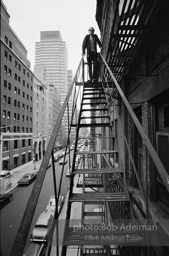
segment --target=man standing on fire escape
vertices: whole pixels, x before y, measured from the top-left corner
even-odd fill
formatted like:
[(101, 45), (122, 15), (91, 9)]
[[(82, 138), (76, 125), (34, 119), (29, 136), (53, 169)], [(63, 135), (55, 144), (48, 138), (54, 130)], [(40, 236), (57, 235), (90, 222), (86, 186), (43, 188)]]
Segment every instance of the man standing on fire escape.
[(99, 39), (97, 35), (95, 34), (94, 33), (94, 29), (95, 28), (91, 27), (89, 29), (89, 34), (85, 36), (85, 37), (82, 44), (82, 56), (86, 55), (85, 54), (85, 50), (87, 49), (87, 58), (89, 74), (90, 81), (88, 82), (97, 82), (98, 78), (98, 66), (99, 64), (97, 58), (98, 55), (97, 50), (97, 43), (101, 49), (102, 45), (102, 44)]

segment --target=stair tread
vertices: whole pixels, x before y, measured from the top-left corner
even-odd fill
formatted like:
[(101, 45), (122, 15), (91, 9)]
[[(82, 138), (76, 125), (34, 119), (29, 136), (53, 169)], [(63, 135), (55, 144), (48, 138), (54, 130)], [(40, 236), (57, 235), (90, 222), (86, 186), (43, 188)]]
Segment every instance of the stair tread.
[(123, 173), (123, 171), (121, 169), (117, 168), (90, 168), (92, 169), (88, 168), (90, 169), (77, 169), (73, 170), (73, 174), (87, 174), (91, 173), (95, 174), (96, 172), (96, 174), (109, 173)]
[(84, 154), (105, 154), (118, 153), (118, 151), (116, 150), (111, 150), (107, 151), (109, 150), (105, 151), (107, 150), (101, 150), (103, 151), (97, 150), (99, 151), (76, 151), (75, 154), (83, 155)]
[[(110, 126), (111, 127), (110, 123), (86, 123), (84, 124), (79, 124), (79, 127), (90, 127), (95, 126), (93, 127), (103, 126), (101, 127)], [(72, 125), (73, 125), (73, 124), (72, 123)]]
[(83, 100), (97, 100), (106, 99), (106, 97), (102, 97), (104, 96), (97, 98), (99, 97), (83, 97)]
[(103, 216), (106, 214), (103, 212), (96, 212), (92, 211), (94, 212), (84, 212), (84, 216)]
[(69, 200), (71, 202), (76, 202), (91, 201), (129, 201), (129, 198), (125, 192), (115, 193), (109, 193), (93, 192), (86, 192), (88, 193), (78, 194), (72, 194)]
[[(107, 104), (107, 102), (90, 102), (88, 103), (82, 103), (82, 105), (98, 105), (103, 104), (101, 105), (106, 104)], [(99, 97), (98, 100), (99, 101)]]
[(91, 116), (89, 117), (80, 117), (80, 119), (91, 119), (104, 118), (110, 118), (110, 116)]
[(97, 111), (108, 111), (108, 108), (99, 108), (95, 109), (83, 109), (80, 111), (90, 111), (88, 112), (94, 111), (92, 112)]

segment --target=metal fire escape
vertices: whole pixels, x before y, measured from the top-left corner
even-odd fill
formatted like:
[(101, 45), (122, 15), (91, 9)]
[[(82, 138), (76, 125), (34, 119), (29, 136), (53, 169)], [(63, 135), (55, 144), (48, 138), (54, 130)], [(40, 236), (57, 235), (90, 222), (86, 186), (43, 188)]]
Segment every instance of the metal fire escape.
[[(112, 80), (107, 82), (104, 74), (100, 82), (95, 84), (84, 82), (85, 72), (83, 58), (81, 61), (55, 126), (41, 165), (20, 226), (12, 251), (11, 255), (22, 255), (26, 243), (29, 230), (45, 175), (50, 157), (52, 158), (53, 176), (53, 180), (56, 202), (57, 207), (62, 184), (62, 177), (60, 183), (59, 188), (56, 187), (56, 173), (54, 162), (54, 149), (55, 142), (65, 110), (69, 110), (68, 103), (71, 92), (73, 91), (74, 95), (71, 119), (69, 116), (69, 134), (67, 146), (65, 152), (70, 146), (70, 133), (72, 128), (76, 128), (76, 135), (72, 166), (69, 159), (70, 175), (70, 184), (66, 202), (67, 208), (64, 220), (60, 220), (58, 215), (57, 208), (54, 217), (53, 232), (56, 238), (51, 240), (44, 244), (38, 244), (38, 249), (35, 255), (81, 255), (85, 256), (92, 255), (131, 255), (131, 252), (137, 253), (141, 250), (136, 245), (142, 246), (144, 253), (146, 253), (146, 245), (151, 237), (146, 237), (146, 234), (141, 234), (137, 231), (127, 230), (122, 230), (111, 228), (130, 222), (148, 223), (151, 216), (149, 211), (148, 200), (140, 179), (122, 127), (117, 129), (117, 120), (120, 119), (120, 100), (122, 100), (132, 119), (134, 124), (137, 128), (144, 143), (147, 148), (147, 152), (152, 159), (167, 190), (168, 188), (168, 176), (158, 156), (128, 102), (112, 72), (103, 57), (101, 56), (104, 67), (109, 73)], [(130, 193), (121, 151), (118, 140), (123, 140), (126, 150), (127, 155), (144, 200), (146, 206), (145, 210), (139, 218), (133, 212), (133, 200)], [(81, 137), (80, 129), (88, 128), (88, 135), (86, 138), (85, 149), (79, 151), (79, 146), (78, 142)], [(78, 103), (79, 105), (78, 118), (76, 118)], [(64, 165), (63, 164), (62, 175), (63, 176)], [(55, 248), (54, 253), (51, 248)]]
[[(54, 162), (54, 147), (64, 114), (68, 110), (68, 123), (69, 127), (66, 151), (70, 146), (70, 136), (72, 129), (76, 129), (75, 145), (72, 166), (69, 155), (70, 183), (66, 203), (66, 212), (64, 220), (60, 220), (56, 209), (54, 220), (53, 231), (55, 239), (52, 239), (45, 244), (39, 245), (39, 249), (35, 255), (67, 256), (74, 255), (82, 256), (111, 255), (153, 255), (153, 248), (147, 247), (148, 243), (155, 247), (160, 239), (156, 234), (151, 235), (137, 230), (115, 229), (122, 224), (148, 224), (153, 222), (149, 207), (148, 192), (148, 176), (145, 177), (147, 184), (143, 187), (128, 138), (124, 131), (124, 121), (121, 114), (122, 110), (127, 117), (131, 127), (137, 130), (141, 142), (146, 149), (146, 154), (156, 168), (158, 175), (165, 188), (169, 192), (169, 177), (159, 157), (127, 99), (120, 85), (122, 76), (127, 74), (129, 66), (141, 41), (139, 39), (146, 31), (154, 6), (153, 1), (130, 1), (129, 5), (125, 0), (119, 16), (118, 4), (115, 9), (114, 18), (115, 22), (112, 27), (111, 37), (113, 38), (108, 50), (103, 48), (107, 60), (101, 55), (100, 79), (98, 83), (87, 83), (87, 76), (86, 67), (83, 59), (81, 60), (74, 78), (67, 95), (49, 142), (25, 211), (12, 251), (11, 256), (19, 256), (23, 254), (29, 231), (45, 176), (49, 160), (52, 159), (53, 181), (56, 202), (57, 206), (62, 184), (62, 177), (58, 189), (56, 185), (57, 172)], [(142, 205), (137, 203), (130, 190), (130, 177), (136, 181), (142, 198)], [(80, 151), (79, 144), (82, 129), (87, 129), (89, 134), (85, 138), (85, 148)], [(73, 106), (70, 114), (69, 100), (71, 94), (73, 97)], [(65, 170), (63, 165), (61, 178)], [(133, 6), (132, 11), (129, 9)]]

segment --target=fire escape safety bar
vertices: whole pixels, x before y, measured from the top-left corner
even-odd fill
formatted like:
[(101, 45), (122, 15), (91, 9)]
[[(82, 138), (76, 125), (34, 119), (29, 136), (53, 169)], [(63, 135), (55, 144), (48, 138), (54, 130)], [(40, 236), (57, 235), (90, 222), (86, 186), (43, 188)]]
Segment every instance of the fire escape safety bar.
[(162, 180), (168, 192), (169, 192), (169, 176), (158, 155), (150, 141), (148, 137), (140, 123), (138, 119), (130, 105), (122, 90), (115, 77), (107, 63), (102, 55), (100, 53), (100, 55), (105, 66), (106, 67), (109, 74), (112, 79), (114, 84), (112, 85), (115, 85), (118, 92), (121, 97), (122, 101), (127, 109), (130, 116), (135, 125), (136, 126), (139, 133), (153, 161)]
[[(62, 122), (62, 120), (68, 106), (69, 99), (72, 93), (74, 94), (71, 119), (69, 123), (70, 127), (68, 127), (68, 133), (70, 134), (72, 123), (75, 118), (75, 109), (77, 108), (77, 104), (80, 88), (79, 86), (77, 93), (76, 89), (76, 85), (78, 82), (79, 76), (81, 80), (84, 76), (84, 72), (83, 57), (79, 64), (75, 75), (64, 102), (56, 122), (52, 133), (40, 167), (30, 196), (21, 222), (19, 229), (17, 233), (11, 253), (11, 256), (19, 256), (23, 254), (24, 249), (27, 239), (28, 234), (30, 229), (34, 214), (36, 208), (43, 183), (46, 173), (50, 157), (52, 158), (52, 165), (53, 173), (54, 189), (56, 202), (56, 206), (58, 205), (58, 200), (60, 193), (61, 186), (63, 174), (64, 165), (63, 165), (60, 183), (59, 186), (58, 192), (57, 194), (56, 181), (55, 173), (54, 156), (54, 151), (55, 142), (59, 132)], [(54, 218), (56, 219), (58, 216), (57, 211), (59, 207), (55, 207), (55, 214)], [(69, 137), (67, 143), (68, 146), (69, 143)], [(66, 153), (67, 147), (66, 147), (65, 151)], [(58, 250), (58, 245), (56, 249)], [(65, 155), (64, 160), (65, 162)]]

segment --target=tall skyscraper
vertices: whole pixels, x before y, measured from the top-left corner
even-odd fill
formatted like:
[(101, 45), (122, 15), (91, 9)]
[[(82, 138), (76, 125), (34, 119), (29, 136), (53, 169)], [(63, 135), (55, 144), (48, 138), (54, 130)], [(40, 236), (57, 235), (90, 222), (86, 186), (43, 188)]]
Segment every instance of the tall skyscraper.
[[(56, 87), (56, 88), (60, 95), (61, 103), (62, 105), (64, 101), (68, 90), (68, 74), (67, 70), (68, 68), (68, 64), (67, 49), (65, 41), (63, 41), (61, 36), (60, 31), (41, 31), (40, 40), (40, 42), (36, 42), (35, 45), (35, 65), (41, 65), (45, 67), (46, 73), (46, 80)], [(65, 128), (67, 127), (67, 121), (66, 114), (63, 119), (62, 123)]]

